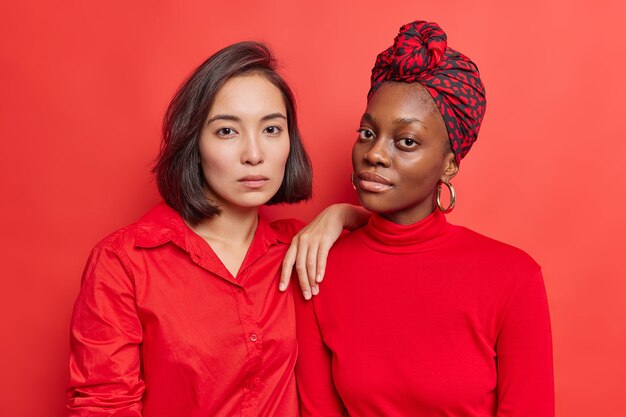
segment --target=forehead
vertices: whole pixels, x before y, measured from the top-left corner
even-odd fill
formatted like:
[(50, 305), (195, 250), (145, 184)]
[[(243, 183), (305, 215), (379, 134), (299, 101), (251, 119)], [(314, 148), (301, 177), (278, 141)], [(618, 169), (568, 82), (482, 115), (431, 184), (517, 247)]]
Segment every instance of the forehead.
[(269, 113), (282, 112), (286, 112), (285, 105), (281, 91), (263, 75), (259, 73), (250, 73), (229, 78), (218, 91), (209, 112), (209, 116), (220, 113), (235, 114), (265, 115)]
[(415, 118), (424, 119), (428, 115), (438, 110), (434, 100), (425, 87), (418, 83), (390, 82), (385, 82), (376, 92), (369, 101), (366, 112), (375, 117), (382, 117), (386, 116), (392, 118)]

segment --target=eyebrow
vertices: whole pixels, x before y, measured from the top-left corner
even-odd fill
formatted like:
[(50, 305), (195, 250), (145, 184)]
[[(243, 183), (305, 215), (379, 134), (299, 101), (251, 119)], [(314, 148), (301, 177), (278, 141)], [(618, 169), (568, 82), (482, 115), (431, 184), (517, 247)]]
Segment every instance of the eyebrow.
[(413, 117), (402, 117), (394, 119), (393, 123), (396, 124), (401, 124), (406, 125), (411, 124), (418, 123), (426, 127), (424, 123), (421, 119)]
[[(227, 114), (218, 114), (207, 120), (207, 125), (217, 120), (225, 120), (239, 122), (242, 120), (238, 117), (233, 115)], [(266, 115), (261, 118), (261, 121), (266, 121), (278, 118), (281, 118), (287, 120), (287, 117), (281, 113), (277, 112), (278, 113), (273, 113)]]
[(261, 121), (265, 121), (273, 119), (280, 118), (287, 120), (287, 117), (281, 113), (277, 112), (278, 113), (272, 113), (265, 116), (261, 118)]
[(374, 119), (372, 115), (368, 113), (364, 113), (362, 117), (363, 120), (373, 123), (374, 121)]
[[(421, 124), (425, 129), (426, 127), (425, 123), (421, 119), (413, 117), (400, 117), (394, 119), (392, 123), (396, 125), (408, 125), (412, 124), (417, 123)], [(374, 117), (369, 113), (364, 113), (362, 117), (366, 122), (374, 123), (375, 121)]]

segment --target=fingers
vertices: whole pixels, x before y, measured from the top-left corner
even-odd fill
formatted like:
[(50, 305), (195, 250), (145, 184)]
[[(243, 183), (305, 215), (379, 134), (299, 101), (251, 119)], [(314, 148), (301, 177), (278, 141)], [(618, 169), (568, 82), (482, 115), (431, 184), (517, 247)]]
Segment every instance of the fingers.
[(298, 248), (296, 256), (295, 265), (298, 278), (301, 288), (303, 296), (306, 300), (310, 300), (313, 294), (313, 291), (311, 287), (309, 282), (306, 264), (307, 255), (308, 247), (303, 241), (302, 236), (299, 240), (297, 246)]
[(279, 283), (279, 290), (284, 291), (287, 289), (292, 273), (296, 257), (297, 249), (297, 245), (293, 242), (292, 242), (284, 257), (282, 265), (281, 275)]
[(315, 280), (318, 284), (322, 281), (324, 277), (328, 254), (334, 242), (329, 242), (323, 241), (319, 246), (317, 252), (317, 266), (316, 271)]
[(296, 269), (304, 298), (308, 300), (313, 296), (319, 294), (319, 289), (318, 284), (315, 279), (317, 267), (317, 256), (319, 241), (320, 240), (305, 233), (299, 236), (298, 247), (298, 252), (296, 258)]
[(306, 300), (310, 300), (313, 296), (319, 294), (319, 284), (323, 281), (329, 252), (335, 242), (341, 234), (346, 219), (342, 220), (341, 214), (338, 219), (335, 211), (328, 208), (310, 224), (300, 231), (293, 239), (283, 261), (279, 287), (280, 291), (285, 291), (289, 285), (294, 265), (303, 296)]
[(306, 262), (307, 278), (313, 295), (317, 295), (319, 293), (318, 282), (316, 279), (317, 275), (317, 262), (319, 246), (316, 242), (312, 242), (308, 245), (307, 250)]

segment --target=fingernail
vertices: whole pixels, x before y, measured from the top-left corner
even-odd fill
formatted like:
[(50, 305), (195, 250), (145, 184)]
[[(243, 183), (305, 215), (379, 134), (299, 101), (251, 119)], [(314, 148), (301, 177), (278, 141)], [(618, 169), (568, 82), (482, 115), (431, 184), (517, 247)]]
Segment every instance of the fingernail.
[(322, 274), (317, 274), (316, 278), (316, 282), (320, 283), (323, 279), (323, 278)]
[(286, 283), (282, 282), (279, 285), (279, 290), (281, 291), (285, 291), (287, 286)]
[(312, 288), (311, 286), (311, 291), (313, 295), (318, 295), (319, 293), (319, 287), (315, 286), (313, 286)]
[(311, 294), (308, 290), (304, 290), (306, 291), (303, 291), (303, 295), (305, 299), (306, 300), (310, 300), (311, 298)]

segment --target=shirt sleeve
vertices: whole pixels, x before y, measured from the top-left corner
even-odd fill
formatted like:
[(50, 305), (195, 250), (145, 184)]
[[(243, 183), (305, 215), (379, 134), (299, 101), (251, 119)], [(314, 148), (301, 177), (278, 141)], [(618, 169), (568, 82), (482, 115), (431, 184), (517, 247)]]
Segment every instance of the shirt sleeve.
[(512, 297), (506, 308), (496, 346), (498, 381), (498, 408), (497, 417), (520, 417), (524, 416), (543, 417), (554, 417), (554, 392), (551, 330), (547, 299), (541, 272), (537, 270), (531, 277), (527, 277)]
[(87, 263), (82, 279), (80, 292), (73, 311), (70, 336), (70, 381), (67, 393), (67, 401), (68, 415), (73, 417), (84, 416), (97, 417), (110, 416), (141, 417), (144, 386), (140, 371), (140, 344), (142, 340), (142, 328), (137, 312), (131, 271), (125, 253), (106, 246), (98, 246), (93, 251)]
[(305, 301), (299, 294), (295, 296), (296, 300), (297, 333), (298, 341), (298, 358), (296, 366), (296, 377), (300, 401), (301, 417), (342, 417), (348, 415), (334, 384), (332, 373), (332, 353), (323, 341), (314, 309), (313, 301)]

